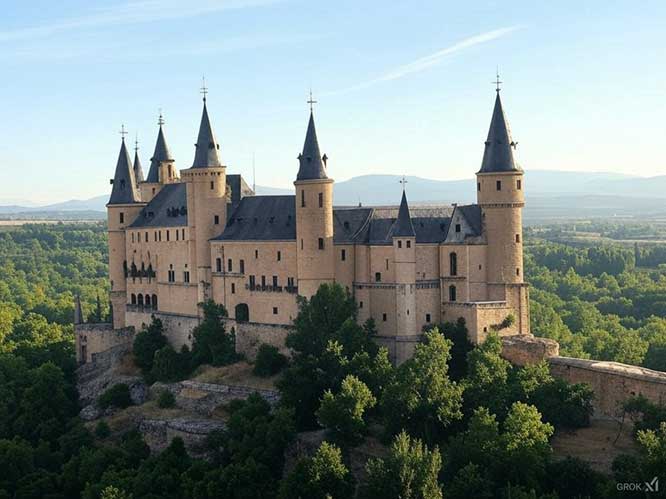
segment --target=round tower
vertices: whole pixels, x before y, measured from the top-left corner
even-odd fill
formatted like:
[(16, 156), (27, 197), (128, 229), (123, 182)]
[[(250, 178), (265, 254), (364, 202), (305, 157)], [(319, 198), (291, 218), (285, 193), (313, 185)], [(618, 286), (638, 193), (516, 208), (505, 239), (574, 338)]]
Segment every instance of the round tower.
[(210, 299), (211, 265), (210, 239), (220, 234), (226, 225), (227, 211), (226, 182), (226, 167), (221, 163), (219, 155), (219, 144), (216, 140), (207, 111), (206, 98), (204, 97), (202, 115), (193, 164), (191, 168), (181, 171), (182, 179), (186, 182), (187, 196), (188, 226), (190, 237), (190, 254), (193, 259), (192, 265), (196, 270), (198, 289), (197, 301), (200, 303)]
[(127, 268), (126, 243), (126, 227), (132, 224), (145, 204), (141, 203), (133, 172), (132, 165), (123, 137), (114, 177), (111, 181), (112, 191), (107, 207), (108, 223), (109, 263), (109, 274), (111, 287), (110, 298), (112, 306), (113, 324), (114, 329), (125, 327), (125, 315), (127, 300), (126, 288)]
[(500, 296), (494, 296), (492, 284), (503, 283), (523, 283), (522, 209), (524, 205), (524, 191), (523, 172), (514, 159), (514, 150), (517, 144), (512, 140), (510, 130), (504, 114), (498, 88), (493, 114), (487, 139), (481, 168), (477, 174), (477, 199), (483, 213), (484, 227), (487, 240), (487, 277), (489, 285), (489, 299), (504, 299)]
[(312, 108), (303, 149), (299, 157), (299, 169), (295, 185), (298, 288), (299, 294), (308, 298), (315, 294), (321, 284), (335, 282), (333, 209), (333, 179), (328, 178), (326, 171), (327, 155), (321, 155), (316, 134)]

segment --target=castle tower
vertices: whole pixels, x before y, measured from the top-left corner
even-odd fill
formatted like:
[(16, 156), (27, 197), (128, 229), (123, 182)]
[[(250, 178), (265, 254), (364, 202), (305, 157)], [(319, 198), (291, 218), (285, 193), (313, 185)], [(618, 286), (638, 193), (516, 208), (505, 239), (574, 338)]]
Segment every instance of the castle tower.
[(396, 333), (398, 341), (396, 343), (396, 362), (400, 363), (412, 356), (414, 342), (404, 342), (407, 336), (417, 337), (418, 333), (416, 325), (416, 235), (411, 218), (404, 188), (397, 218), (392, 231), (392, 237), (395, 267), (396, 321), (397, 328)]
[(135, 140), (135, 154), (133, 164), (133, 170), (135, 181), (140, 191), (140, 184), (145, 181), (142, 167), (138, 153), (139, 148), (138, 145), (138, 140)]
[(514, 150), (517, 144), (512, 140), (509, 127), (504, 114), (498, 88), (491, 122), (485, 147), (481, 168), (477, 174), (477, 195), (478, 203), (482, 209), (484, 224), (487, 236), (487, 271), (490, 300), (504, 300), (504, 286), (493, 286), (500, 283), (509, 284), (523, 283), (522, 209), (524, 205), (524, 193), (523, 172), (514, 159)]
[(222, 165), (219, 155), (219, 144), (216, 139), (208, 115), (204, 89), (203, 110), (197, 141), (195, 145), (195, 155), (192, 167), (181, 172), (182, 177), (187, 186), (187, 200), (188, 224), (190, 243), (190, 255), (194, 258), (193, 265), (197, 270), (198, 294), (197, 302), (203, 302), (210, 298), (211, 269), (209, 240), (222, 232), (226, 224), (227, 213), (226, 184), (226, 167)]
[(107, 204), (108, 224), (109, 258), (109, 273), (111, 284), (111, 291), (110, 295), (113, 311), (113, 328), (120, 328), (125, 326), (125, 313), (127, 300), (126, 291), (126, 281), (127, 265), (125, 228), (134, 221), (145, 204), (140, 202), (140, 198), (134, 177), (132, 165), (123, 137), (114, 177), (111, 181), (113, 186), (110, 198)]
[(147, 178), (145, 181), (140, 183), (141, 198), (144, 202), (149, 202), (161, 189), (164, 184), (177, 182), (178, 178), (174, 159), (167, 145), (163, 130), (164, 120), (161, 113), (158, 120), (159, 129), (158, 135)]
[(333, 179), (328, 178), (326, 172), (327, 155), (321, 155), (318, 143), (312, 109), (311, 109), (308, 127), (302, 153), (298, 156), (299, 162), (299, 169), (295, 183), (297, 258), (298, 280), (299, 294), (308, 298), (315, 294), (321, 284), (334, 282), (335, 272), (333, 237)]

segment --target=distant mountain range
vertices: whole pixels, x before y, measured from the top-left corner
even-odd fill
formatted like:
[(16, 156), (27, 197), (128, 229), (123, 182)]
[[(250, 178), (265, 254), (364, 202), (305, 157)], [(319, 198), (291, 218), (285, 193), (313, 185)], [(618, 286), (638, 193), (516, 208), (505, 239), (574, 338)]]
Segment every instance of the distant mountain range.
[[(527, 198), (525, 218), (569, 218), (599, 216), (666, 216), (666, 175), (647, 178), (611, 173), (556, 171), (536, 171), (525, 172), (525, 187)], [(391, 205), (399, 203), (401, 188), (399, 181), (401, 177), (396, 175), (363, 175), (335, 184), (335, 205)], [(441, 181), (412, 176), (407, 176), (407, 190), (409, 202), (413, 204), (442, 203), (473, 203), (476, 197), (475, 184), (473, 179)], [(32, 218), (37, 213), (62, 212), (103, 212), (108, 198), (107, 194), (84, 200), (72, 200), (44, 206), (31, 206), (0, 203), (0, 215), (29, 214)], [(257, 195), (291, 194), (294, 190), (257, 186)]]

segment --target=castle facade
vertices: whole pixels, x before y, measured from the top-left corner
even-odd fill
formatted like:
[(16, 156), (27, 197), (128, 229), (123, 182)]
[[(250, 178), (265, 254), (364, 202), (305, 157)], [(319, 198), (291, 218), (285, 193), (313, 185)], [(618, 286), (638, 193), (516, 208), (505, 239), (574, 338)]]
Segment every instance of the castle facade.
[(311, 110), (302, 152), (298, 156), (293, 195), (257, 196), (240, 175), (229, 173), (222, 160), (205, 101), (192, 166), (179, 172), (167, 144), (162, 119), (148, 173), (145, 179), (137, 151), (132, 162), (123, 137), (108, 204), (109, 264), (114, 331), (138, 329), (155, 315), (165, 320), (167, 334), (176, 348), (191, 341), (191, 330), (201, 317), (200, 303), (210, 299), (225, 305), (239, 338), (245, 330), (253, 334), (253, 342), (275, 342), (274, 330), (287, 329), (297, 314), (297, 296), (311, 297), (322, 283), (337, 283), (348, 289), (358, 304), (358, 320), (375, 319), (379, 342), (388, 347), (393, 360), (399, 363), (410, 357), (424, 326), (465, 318), (471, 341), (480, 342), (491, 329), (503, 335), (529, 334), (528, 288), (523, 279), (522, 213), (524, 202), (523, 172), (514, 159), (514, 146), (498, 90), (481, 166), (476, 179), (477, 204), (409, 207), (405, 190), (397, 207), (334, 206), (334, 181), (329, 175), (329, 158), (321, 153)]

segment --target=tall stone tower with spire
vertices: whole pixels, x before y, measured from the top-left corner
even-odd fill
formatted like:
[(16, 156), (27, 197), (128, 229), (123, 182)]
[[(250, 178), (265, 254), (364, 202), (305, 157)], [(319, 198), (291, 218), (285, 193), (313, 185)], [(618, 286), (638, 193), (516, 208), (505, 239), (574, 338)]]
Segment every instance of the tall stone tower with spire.
[(418, 341), (420, 330), (417, 326), (416, 311), (416, 233), (411, 218), (404, 187), (405, 180), (403, 179), (403, 191), (397, 218), (392, 231), (393, 258), (395, 266), (396, 333), (396, 358), (408, 358), (412, 355), (414, 346)]
[(140, 182), (141, 199), (145, 202), (150, 202), (165, 184), (173, 183), (179, 181), (175, 165), (175, 161), (167, 145), (163, 128), (165, 122), (161, 113), (158, 120), (159, 129), (154, 152), (152, 157), (148, 174), (144, 182)]
[(308, 298), (315, 294), (321, 284), (334, 282), (335, 278), (333, 210), (333, 180), (327, 176), (326, 169), (327, 155), (321, 155), (316, 132), (312, 107), (302, 153), (298, 155), (299, 167), (295, 187), (297, 262), (298, 288), (299, 294)]
[(135, 179), (131, 160), (126, 146), (123, 128), (123, 134), (121, 146), (114, 177), (111, 181), (112, 185), (112, 192), (107, 206), (108, 222), (109, 256), (109, 272), (111, 287), (110, 299), (112, 306), (114, 328), (121, 328), (125, 326), (125, 309), (127, 301), (126, 282), (127, 271), (126, 240), (126, 229), (135, 219), (145, 205), (141, 200)]
[(210, 239), (220, 234), (225, 228), (227, 216), (226, 168), (221, 162), (219, 154), (220, 147), (214, 135), (207, 110), (206, 91), (204, 86), (203, 110), (195, 150), (195, 157), (191, 168), (181, 171), (182, 179), (186, 183), (187, 197), (188, 226), (190, 237), (190, 255), (194, 257), (194, 264), (198, 286), (198, 303), (211, 299), (210, 291), (211, 275), (211, 258)]
[(517, 143), (512, 140), (509, 126), (504, 113), (498, 86), (493, 113), (487, 138), (481, 167), (477, 174), (477, 200), (483, 214), (483, 223), (486, 234), (488, 248), (487, 255), (488, 300), (500, 300), (511, 299), (504, 294), (510, 294), (513, 288), (518, 289), (523, 282), (522, 209), (524, 205), (524, 189), (523, 172), (514, 159), (514, 153)]

